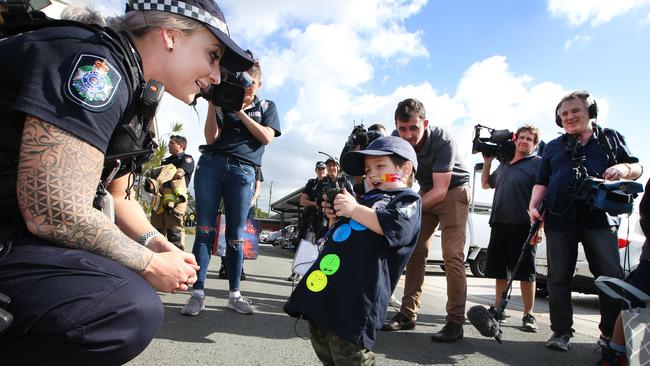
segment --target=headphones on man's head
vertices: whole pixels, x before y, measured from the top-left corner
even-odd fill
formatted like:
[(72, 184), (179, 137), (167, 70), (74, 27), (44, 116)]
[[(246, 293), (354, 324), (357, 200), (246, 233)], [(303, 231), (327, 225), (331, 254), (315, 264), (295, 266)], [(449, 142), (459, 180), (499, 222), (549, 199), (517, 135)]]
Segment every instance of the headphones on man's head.
[(555, 114), (555, 121), (558, 126), (562, 128), (562, 122), (561, 117), (559, 113), (561, 106), (565, 101), (571, 99), (578, 98), (584, 101), (586, 105), (588, 113), (589, 119), (596, 119), (598, 114), (598, 109), (596, 101), (591, 97), (589, 92), (585, 90), (580, 91), (575, 91), (571, 93), (566, 96), (560, 101), (556, 107)]

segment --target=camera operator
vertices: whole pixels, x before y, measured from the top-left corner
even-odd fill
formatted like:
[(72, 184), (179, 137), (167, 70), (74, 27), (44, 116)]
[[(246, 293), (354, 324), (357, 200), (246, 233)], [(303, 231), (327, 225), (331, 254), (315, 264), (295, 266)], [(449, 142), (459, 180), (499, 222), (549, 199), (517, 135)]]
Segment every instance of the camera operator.
[(404, 292), (400, 312), (384, 324), (383, 330), (391, 331), (413, 329), (416, 324), (417, 313), (420, 309), (427, 257), (435, 229), (439, 223), (442, 233), (442, 249), (447, 287), (446, 324), (440, 331), (431, 335), (432, 340), (438, 342), (454, 342), (463, 338), (463, 325), (465, 321), (465, 309), (467, 290), (464, 249), (470, 194), (468, 185), (470, 174), (461, 159), (454, 140), (448, 132), (439, 127), (430, 125), (426, 117), (425, 107), (419, 100), (409, 98), (400, 102), (395, 111), (395, 124), (400, 137), (408, 141), (415, 148), (419, 167), (416, 173), (422, 199), (421, 232), (415, 249), (407, 265)]
[(323, 196), (329, 190), (336, 189), (341, 190), (344, 188), (349, 192), (353, 191), (351, 183), (345, 175), (339, 175), (340, 169), (339, 161), (331, 157), (325, 161), (327, 175), (316, 185), (316, 195), (319, 212), (316, 225), (318, 231), (314, 233), (315, 235), (315, 241), (317, 241), (323, 237), (327, 231), (328, 225), (328, 219), (323, 213), (323, 206), (322, 202)]
[(380, 136), (378, 137), (387, 136), (388, 136), (388, 132), (386, 128), (383, 124), (379, 123), (375, 123), (367, 128), (367, 131), (373, 131), (377, 132)]
[(243, 256), (243, 234), (256, 180), (255, 176), (256, 168), (260, 166), (265, 147), (281, 134), (279, 117), (275, 103), (269, 100), (259, 99), (256, 95), (257, 90), (262, 86), (260, 65), (257, 59), (253, 66), (246, 71), (252, 79), (252, 83), (246, 86), (243, 102), (239, 110), (228, 110), (214, 105), (212, 101), (208, 105), (208, 109), (204, 132), (207, 144), (200, 147), (202, 154), (198, 162), (195, 177), (197, 226), (193, 252), (201, 267), (190, 298), (180, 311), (183, 315), (197, 316), (204, 308), (204, 287), (211, 255), (211, 250), (216, 233), (216, 220), (220, 203), (223, 197), (226, 223), (226, 262), (229, 285), (229, 299), (227, 307), (239, 313), (252, 314), (253, 310), (248, 299), (241, 296), (240, 286)]
[[(602, 275), (618, 278), (623, 277), (617, 242), (617, 220), (603, 211), (590, 207), (586, 201), (577, 199), (568, 187), (575, 185), (574, 162), (578, 161), (591, 177), (603, 178), (607, 180), (637, 179), (643, 170), (636, 157), (632, 156), (621, 134), (611, 129), (602, 129), (590, 120), (597, 119), (597, 105), (587, 91), (575, 91), (562, 98), (556, 109), (556, 123), (565, 130), (564, 134), (548, 143), (545, 148), (538, 178), (533, 190), (529, 208), (531, 222), (541, 218), (538, 208), (544, 200), (546, 207), (544, 219), (547, 242), (549, 305), (552, 335), (546, 343), (547, 347), (565, 351), (570, 348), (573, 329), (570, 285), (576, 264), (578, 242), (582, 242), (587, 261), (594, 278)], [(599, 343), (608, 341), (612, 335), (614, 323), (619, 310), (618, 302), (599, 292), (599, 301), (601, 317), (599, 328), (602, 332)]]
[[(502, 294), (507, 285), (509, 273), (513, 279), (519, 280), (524, 307), (524, 315), (522, 319), (522, 331), (537, 332), (536, 320), (532, 313), (535, 296), (535, 248), (521, 248), (524, 246), (537, 244), (536, 239), (531, 243), (524, 243), (530, 230), (530, 220), (527, 210), (532, 190), (537, 178), (541, 158), (533, 153), (540, 140), (539, 130), (531, 125), (525, 125), (516, 131), (514, 157), (509, 161), (502, 161), (494, 173), (490, 174), (491, 164), (495, 157), (483, 154), (484, 164), (481, 176), (481, 182), (484, 189), (495, 189), (490, 219), (491, 233), (487, 253), (486, 277), (496, 279), (494, 308), (490, 309), (498, 320), (505, 318), (505, 314), (496, 314), (494, 309), (499, 307)], [(516, 273), (512, 273), (523, 250), (528, 249)]]

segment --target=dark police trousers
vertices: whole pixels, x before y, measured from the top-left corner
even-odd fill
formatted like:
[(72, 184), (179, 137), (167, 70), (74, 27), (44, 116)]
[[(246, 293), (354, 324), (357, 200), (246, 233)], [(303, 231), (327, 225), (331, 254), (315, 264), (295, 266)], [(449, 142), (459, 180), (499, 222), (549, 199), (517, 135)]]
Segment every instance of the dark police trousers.
[[(549, 293), (549, 308), (552, 330), (562, 332), (570, 330), (573, 324), (570, 284), (574, 273), (577, 259), (578, 242), (581, 241), (590, 270), (594, 277), (607, 276), (622, 279), (623, 273), (620, 263), (617, 232), (606, 228), (591, 229), (545, 230), (547, 238), (547, 255), (548, 267), (547, 286)], [(599, 305), (601, 317), (599, 328), (604, 336), (611, 337), (616, 319), (621, 309), (619, 302), (599, 291)]]
[(0, 260), (0, 291), (12, 298), (7, 310), (15, 317), (14, 322), (6, 332), (0, 336), (0, 364), (5, 365), (58, 365), (63, 364), (116, 365), (128, 362), (147, 347), (163, 320), (163, 307), (159, 297), (151, 286), (140, 276), (131, 270), (109, 259), (86, 251), (56, 247), (43, 240), (30, 236), (24, 236), (13, 242), (7, 255)]

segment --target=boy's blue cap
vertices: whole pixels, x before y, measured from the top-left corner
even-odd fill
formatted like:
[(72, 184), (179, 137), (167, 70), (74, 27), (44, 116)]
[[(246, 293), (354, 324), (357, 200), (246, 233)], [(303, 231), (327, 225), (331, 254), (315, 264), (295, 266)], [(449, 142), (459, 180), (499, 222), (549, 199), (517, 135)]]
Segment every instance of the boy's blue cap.
[(365, 174), (365, 168), (364, 163), (366, 155), (375, 156), (386, 156), (394, 154), (412, 162), (415, 173), (417, 169), (417, 156), (412, 146), (405, 140), (399, 137), (391, 136), (387, 136), (378, 138), (369, 144), (365, 150), (348, 152), (342, 156), (342, 169), (348, 174), (354, 176), (361, 176)]

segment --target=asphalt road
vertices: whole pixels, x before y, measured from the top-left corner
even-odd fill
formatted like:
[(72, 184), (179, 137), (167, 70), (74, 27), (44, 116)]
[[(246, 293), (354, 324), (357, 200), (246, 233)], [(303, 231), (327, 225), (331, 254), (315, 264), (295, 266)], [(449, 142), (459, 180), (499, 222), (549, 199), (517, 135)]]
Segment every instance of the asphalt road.
[[(252, 315), (242, 315), (227, 309), (227, 281), (218, 278), (219, 258), (214, 258), (210, 265), (206, 287), (206, 310), (196, 317), (187, 317), (179, 313), (190, 293), (160, 294), (165, 307), (165, 322), (148, 348), (128, 365), (319, 365), (308, 338), (307, 324), (284, 315), (282, 307), (292, 288), (292, 283), (285, 280), (290, 272), (293, 252), (261, 244), (259, 256), (256, 260), (247, 260), (244, 266), (249, 280), (242, 282), (242, 293), (253, 301), (256, 313)], [(438, 344), (431, 341), (429, 335), (443, 327), (446, 296), (444, 273), (438, 269), (426, 276), (424, 287), (424, 303), (415, 330), (396, 332), (380, 332), (375, 350), (380, 365), (450, 364), (465, 365), (539, 365), (560, 364), (578, 365), (593, 364), (595, 343), (598, 335), (598, 300), (596, 296), (574, 294), (574, 330), (573, 347), (568, 353), (546, 349), (543, 344), (550, 334), (547, 299), (537, 299), (535, 307), (540, 333), (526, 333), (517, 329), (521, 322), (521, 302), (517, 286), (513, 292), (513, 296), (507, 311), (509, 317), (504, 329), (504, 344), (498, 344), (494, 339), (484, 338), (467, 322), (464, 328), (466, 338), (453, 344)], [(474, 278), (468, 273), (468, 308), (476, 304), (487, 305), (493, 301), (493, 280)], [(401, 282), (396, 291), (400, 296), (404, 290)], [(193, 243), (193, 237), (189, 236), (188, 243)]]

